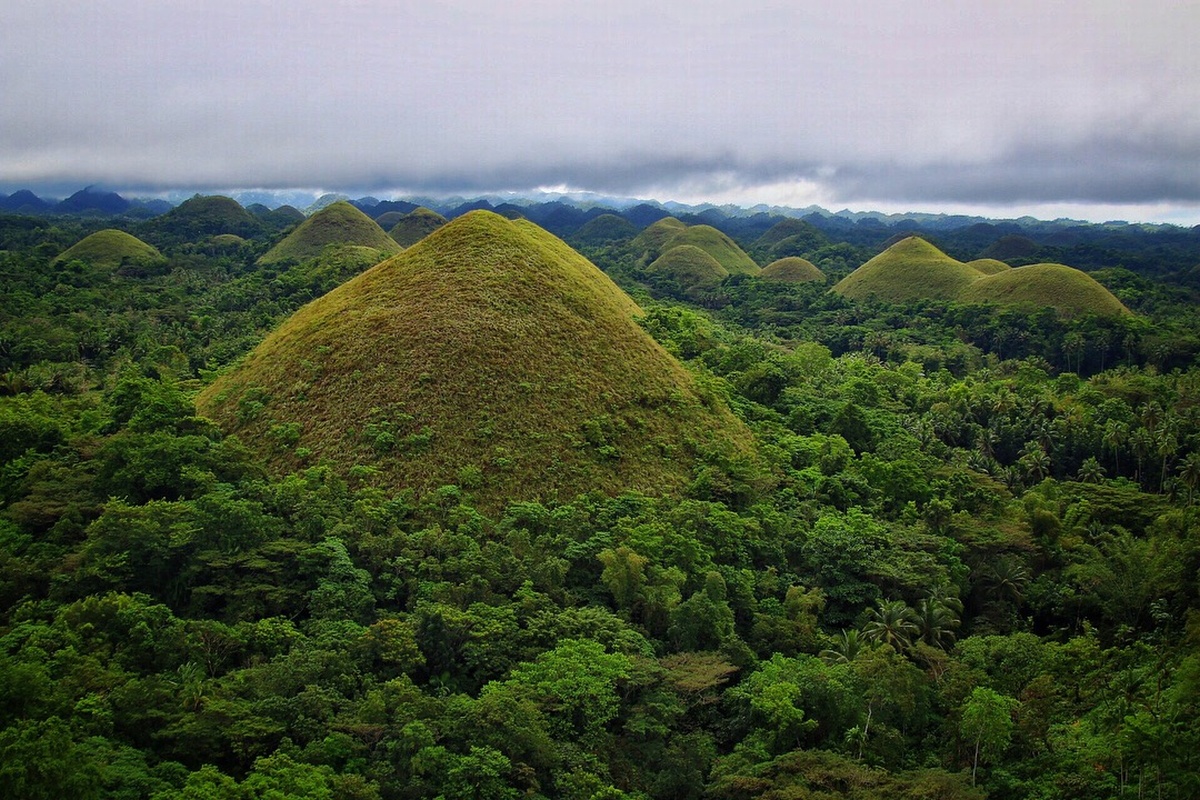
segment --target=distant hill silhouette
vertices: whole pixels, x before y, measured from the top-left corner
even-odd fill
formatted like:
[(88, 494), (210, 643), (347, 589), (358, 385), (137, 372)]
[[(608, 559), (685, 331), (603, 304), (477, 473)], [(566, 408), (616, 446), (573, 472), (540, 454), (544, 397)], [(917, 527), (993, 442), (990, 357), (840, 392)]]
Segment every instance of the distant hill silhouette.
[(132, 204), (127, 200), (116, 193), (95, 190), (94, 187), (88, 187), (77, 192), (55, 205), (53, 209), (54, 213), (71, 214), (95, 213), (102, 215), (119, 215), (128, 210)]

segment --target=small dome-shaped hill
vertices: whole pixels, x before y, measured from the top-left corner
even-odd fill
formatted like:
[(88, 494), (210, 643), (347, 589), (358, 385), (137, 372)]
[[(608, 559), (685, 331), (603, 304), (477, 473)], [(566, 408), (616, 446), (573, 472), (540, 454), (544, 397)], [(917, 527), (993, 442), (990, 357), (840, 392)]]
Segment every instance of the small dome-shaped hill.
[(399, 252), (402, 248), (368, 216), (347, 201), (337, 201), (319, 210), (301, 224), (260, 258), (259, 264), (271, 264), (289, 260), (302, 261), (316, 257), (330, 244), (348, 244), (372, 248), (380, 252), (381, 258)]
[(610, 213), (605, 213), (588, 221), (573, 235), (572, 240), (583, 244), (596, 245), (608, 242), (629, 240), (637, 236), (637, 229), (631, 222), (620, 216)]
[(405, 215), (388, 230), (390, 237), (403, 247), (411, 246), (447, 223), (447, 219), (439, 213), (425, 207), (419, 207)]
[(673, 217), (664, 217), (649, 225), (636, 236), (631, 243), (633, 247), (644, 252), (651, 261), (658, 257), (667, 247), (667, 242), (676, 235), (686, 229), (688, 225)]
[(262, 233), (264, 229), (263, 223), (232, 198), (216, 195), (210, 196), (196, 195), (164, 214), (146, 223), (146, 231), (171, 242), (200, 242), (222, 234), (231, 234), (249, 238)]
[(760, 272), (760, 268), (747, 253), (728, 236), (714, 227), (702, 224), (690, 226), (669, 239), (665, 246), (672, 248), (682, 245), (693, 245), (705, 251), (711, 256), (730, 274), (756, 275)]
[(982, 273), (948, 256), (930, 243), (918, 237), (910, 236), (899, 241), (871, 259), (836, 284), (831, 290), (850, 299), (867, 299), (872, 297), (889, 302), (904, 302), (917, 299), (935, 299), (952, 300), (967, 286), (982, 277)]
[(394, 211), (395, 210), (382, 213), (374, 218), (375, 222), (383, 229), (390, 232), (391, 228), (397, 224), (402, 219), (406, 216), (406, 212)]
[(1010, 270), (1011, 266), (1004, 262), (993, 258), (981, 258), (966, 262), (968, 266), (985, 275), (990, 275)]
[[(481, 508), (495, 510), (508, 500), (569, 498), (585, 491), (679, 493), (693, 480), (703, 453), (722, 453), (725, 463), (754, 464), (749, 432), (718, 399), (699, 390), (691, 374), (634, 323), (640, 308), (595, 266), (552, 235), (525, 220), (511, 221), (484, 210), (458, 217), (402, 253), (375, 266), (294, 313), (242, 362), (199, 395), (198, 408), (262, 453), (278, 471), (308, 464), (299, 448), (344, 472), (359, 464), (373, 466), (390, 485), (422, 495), (446, 484), (463, 484)], [(287, 445), (271, 432), (292, 431)]]
[(706, 251), (694, 245), (685, 244), (672, 247), (661, 255), (646, 268), (649, 273), (666, 277), (676, 282), (685, 293), (692, 295), (714, 287), (729, 275), (728, 271)]
[(54, 260), (55, 265), (77, 260), (94, 267), (117, 269), (122, 267), (147, 268), (157, 267), (166, 263), (166, 258), (155, 248), (129, 233), (114, 229), (105, 229), (89, 235), (62, 253)]
[(777, 282), (798, 283), (818, 281), (825, 282), (827, 277), (821, 270), (809, 261), (799, 257), (791, 256), (774, 261), (765, 267), (759, 275), (760, 279)]
[(1068, 318), (1089, 314), (1107, 317), (1123, 316), (1131, 313), (1112, 293), (1084, 272), (1064, 265), (1044, 263), (1011, 269), (981, 278), (961, 292), (958, 301), (968, 303), (994, 303), (1009, 306), (1054, 308), (1060, 316)]

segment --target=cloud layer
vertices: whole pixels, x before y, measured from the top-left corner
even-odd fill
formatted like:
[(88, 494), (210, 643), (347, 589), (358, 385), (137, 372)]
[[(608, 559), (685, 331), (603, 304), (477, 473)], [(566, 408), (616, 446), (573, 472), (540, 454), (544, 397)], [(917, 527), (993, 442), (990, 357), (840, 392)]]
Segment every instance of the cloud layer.
[(491, 4), (453, 0), (418, 3), (221, 0), (200, 4), (134, 0), (16, 0), (0, 33), (0, 77), (5, 97), (0, 119), (0, 186), (97, 183), (141, 189), (314, 186), (332, 189), (479, 192), (563, 185), (601, 192), (696, 201), (710, 195), (778, 203), (779, 196), (831, 205), (998, 206), (1065, 204), (1200, 209), (1200, 13), (1173, 2), (891, 2), (632, 2)]

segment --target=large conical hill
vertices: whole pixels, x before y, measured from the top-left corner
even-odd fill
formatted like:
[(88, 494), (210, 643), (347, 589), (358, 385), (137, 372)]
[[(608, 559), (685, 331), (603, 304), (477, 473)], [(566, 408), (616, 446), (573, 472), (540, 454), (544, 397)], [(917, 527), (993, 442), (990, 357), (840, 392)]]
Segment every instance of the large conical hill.
[(973, 283), (962, 292), (958, 299), (966, 303), (996, 303), (1002, 305), (1035, 308), (1052, 307), (1061, 317), (1070, 318), (1090, 314), (1105, 317), (1123, 316), (1131, 313), (1111, 292), (1086, 273), (1061, 264), (1044, 263), (1009, 269), (984, 277)]
[(800, 283), (817, 281), (826, 282), (826, 275), (811, 262), (801, 257), (789, 256), (772, 262), (763, 268), (759, 276), (763, 280), (788, 283)]
[(314, 213), (259, 259), (259, 264), (273, 264), (288, 260), (300, 262), (316, 257), (329, 245), (353, 245), (371, 248), (380, 252), (380, 258), (400, 252), (401, 247), (368, 216), (347, 201), (337, 201)]
[(983, 273), (947, 255), (921, 237), (909, 236), (897, 242), (865, 263), (834, 286), (833, 291), (850, 299), (863, 299), (874, 298), (888, 302), (905, 302), (917, 299), (931, 299), (952, 300), (967, 286), (982, 277)]
[(569, 498), (586, 491), (681, 493), (699, 473), (712, 476), (711, 462), (752, 464), (750, 434), (717, 398), (697, 388), (692, 375), (634, 323), (640, 308), (592, 263), (534, 224), (479, 210), (454, 220), (399, 255), (377, 265), (296, 312), (233, 370), (200, 394), (199, 408), (267, 457), (276, 469), (286, 470), (324, 461), (347, 473), (354, 465), (372, 466), (387, 485), (422, 495), (444, 484), (461, 484), (483, 509), (496, 509), (507, 500)]
[(139, 269), (155, 268), (166, 264), (166, 258), (155, 248), (129, 233), (114, 229), (106, 229), (90, 234), (63, 252), (53, 262), (57, 264), (77, 260), (94, 267), (106, 269), (130, 268)]
[(447, 219), (439, 213), (425, 207), (419, 207), (400, 218), (388, 231), (389, 235), (399, 244), (403, 247), (409, 247), (447, 223)]

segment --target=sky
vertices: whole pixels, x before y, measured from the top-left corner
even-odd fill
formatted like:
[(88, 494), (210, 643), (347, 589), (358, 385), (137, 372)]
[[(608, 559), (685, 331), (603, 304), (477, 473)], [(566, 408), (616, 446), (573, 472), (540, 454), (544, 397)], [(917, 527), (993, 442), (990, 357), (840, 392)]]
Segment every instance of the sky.
[(5, 0), (0, 35), (0, 190), (66, 194), (91, 183), (129, 194), (295, 188), (389, 197), (550, 190), (679, 201), (976, 214), (1200, 224), (1200, 5), (1179, 0), (987, 0), (633, 1), (319, 0), (88, 0)]

